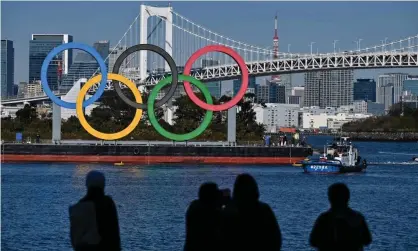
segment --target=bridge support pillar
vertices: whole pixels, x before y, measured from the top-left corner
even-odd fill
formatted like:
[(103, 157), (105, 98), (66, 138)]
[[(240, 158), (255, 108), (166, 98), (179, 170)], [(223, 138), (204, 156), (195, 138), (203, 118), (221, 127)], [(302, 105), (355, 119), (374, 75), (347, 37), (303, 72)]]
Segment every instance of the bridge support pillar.
[[(148, 18), (152, 16), (158, 16), (165, 19), (165, 25), (166, 23), (165, 32), (165, 49), (168, 54), (172, 56), (173, 26), (173, 16), (172, 12), (173, 8), (171, 7), (156, 7), (144, 5), (142, 4), (140, 8), (140, 44), (148, 44), (147, 37), (148, 37), (147, 24)], [(140, 75), (141, 81), (145, 80), (147, 76), (147, 51), (140, 51)], [(165, 64), (165, 71), (170, 72), (170, 69), (167, 62)]]
[(227, 139), (230, 145), (235, 145), (236, 143), (236, 123), (237, 109), (236, 105), (228, 110), (227, 119), (227, 131), (228, 137)]
[(174, 102), (171, 100), (170, 99), (164, 107), (163, 106), (164, 112), (164, 119), (168, 124), (173, 125), (173, 119), (174, 113), (173, 108), (174, 110), (172, 103)]
[(56, 104), (53, 101), (52, 118), (52, 143), (61, 141), (61, 107)]

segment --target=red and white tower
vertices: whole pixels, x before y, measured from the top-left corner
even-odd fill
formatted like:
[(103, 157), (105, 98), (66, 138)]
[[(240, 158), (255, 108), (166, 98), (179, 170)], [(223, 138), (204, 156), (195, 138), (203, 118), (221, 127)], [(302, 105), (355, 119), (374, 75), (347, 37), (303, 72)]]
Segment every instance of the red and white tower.
[[(275, 19), (275, 30), (273, 40), (273, 59), (278, 59), (279, 51), (279, 42), (278, 31), (277, 18), (277, 14), (276, 12)], [(272, 81), (280, 81), (280, 75), (273, 75), (271, 78)]]

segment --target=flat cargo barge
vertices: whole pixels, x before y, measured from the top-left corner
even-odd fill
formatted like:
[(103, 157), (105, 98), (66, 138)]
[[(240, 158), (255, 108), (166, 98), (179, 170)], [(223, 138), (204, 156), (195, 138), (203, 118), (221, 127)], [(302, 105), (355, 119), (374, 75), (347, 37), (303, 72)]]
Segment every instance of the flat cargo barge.
[(1, 159), (3, 163), (25, 163), (48, 162), (79, 163), (111, 163), (122, 162), (126, 164), (167, 164), (180, 163), (184, 164), (188, 163), (193, 164), (250, 164), (273, 165), (281, 165), (292, 164), (301, 161), (312, 154), (313, 150), (309, 147), (271, 146), (273, 147), (259, 146), (246, 146), (186, 145), (130, 145), (126, 144), (122, 145), (66, 144), (7, 144), (2, 144), (2, 154)]

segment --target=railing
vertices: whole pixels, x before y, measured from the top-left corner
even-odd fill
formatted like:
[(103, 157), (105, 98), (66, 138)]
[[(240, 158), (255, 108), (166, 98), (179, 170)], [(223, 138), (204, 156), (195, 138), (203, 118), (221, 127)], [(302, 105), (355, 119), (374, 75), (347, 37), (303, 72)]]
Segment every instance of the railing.
[[(114, 141), (88, 140), (62, 140), (55, 142), (51, 140), (42, 140), (38, 143), (34, 143), (37, 141), (35, 140), (31, 139), (20, 142), (16, 141), (2, 141), (2, 144), (45, 144), (53, 145), (57, 144), (66, 145), (122, 145), (132, 145), (155, 146), (163, 145), (182, 146), (192, 146), (196, 147), (207, 146), (212, 146), (227, 147), (231, 146), (238, 147), (266, 147), (264, 141), (239, 141), (235, 143), (231, 142), (223, 141), (188, 141), (184, 142), (168, 141)], [(301, 145), (297, 145), (287, 144), (280, 147), (305, 147)], [(268, 147), (279, 147), (279, 144), (273, 144)]]

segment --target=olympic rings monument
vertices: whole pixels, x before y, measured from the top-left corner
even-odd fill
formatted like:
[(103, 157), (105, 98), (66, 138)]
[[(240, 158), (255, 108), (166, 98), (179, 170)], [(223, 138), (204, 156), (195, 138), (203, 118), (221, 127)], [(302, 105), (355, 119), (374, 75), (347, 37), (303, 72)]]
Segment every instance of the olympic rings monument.
[[(104, 61), (95, 49), (85, 44), (71, 43), (63, 44), (53, 49), (44, 60), (41, 71), (41, 83), (45, 93), (49, 96), (53, 103), (53, 123), (52, 142), (61, 142), (61, 108), (70, 109), (75, 109), (80, 122), (83, 128), (92, 135), (101, 140), (117, 140), (126, 136), (133, 131), (140, 121), (143, 109), (147, 109), (150, 122), (158, 133), (173, 141), (188, 141), (200, 135), (211, 123), (213, 111), (219, 111), (228, 110), (227, 121), (228, 125), (227, 129), (228, 135), (227, 140), (229, 145), (236, 145), (236, 118), (237, 112), (236, 105), (245, 95), (248, 85), (248, 78), (249, 74), (244, 61), (238, 53), (228, 47), (217, 45), (211, 45), (201, 48), (192, 55), (186, 63), (183, 74), (178, 74), (177, 67), (172, 56), (172, 7), (159, 7), (147, 6), (142, 4), (140, 8), (140, 44), (130, 47), (119, 56), (115, 63), (112, 73), (108, 72)], [(187, 74), (191, 72), (193, 63), (201, 56), (208, 52), (221, 52), (232, 57), (241, 68), (242, 82), (239, 92), (228, 102), (218, 105), (213, 105), (212, 98), (205, 84)], [(75, 104), (65, 97), (66, 101), (55, 96), (49, 87), (47, 80), (47, 73), (49, 64), (57, 54), (69, 49), (80, 49), (92, 55), (98, 62), (101, 74), (89, 79), (81, 89), (81, 80), (76, 82), (74, 86), (70, 91), (73, 95), (78, 92)], [(84, 116), (84, 109), (99, 99), (104, 92), (108, 80), (113, 80), (114, 89), (124, 102), (137, 109), (133, 120), (129, 126), (120, 132), (108, 134), (97, 131), (89, 125)], [(183, 81), (186, 93), (195, 104), (206, 110), (206, 114), (201, 125), (192, 132), (180, 135), (168, 132), (159, 125), (154, 112), (154, 108), (166, 105), (168, 117), (172, 117), (173, 111), (168, 107), (178, 85), (178, 81)], [(148, 104), (142, 104), (142, 98), (136, 84), (118, 73), (124, 59), (136, 51), (140, 51), (140, 79), (147, 79), (147, 51), (152, 51), (162, 56), (165, 60), (165, 71), (173, 74), (169, 77), (165, 78), (155, 85), (149, 96)], [(165, 50), (157, 46), (147, 43), (147, 21), (150, 16), (159, 16), (166, 19), (165, 40)], [(123, 93), (117, 80), (127, 86), (134, 94), (136, 103), (128, 99)], [(85, 97), (90, 87), (97, 82), (101, 82), (95, 94), (85, 101)], [(161, 100), (154, 102), (159, 91), (171, 83), (171, 88)], [(196, 86), (203, 93), (207, 103), (200, 100), (193, 92), (190, 83)]]

